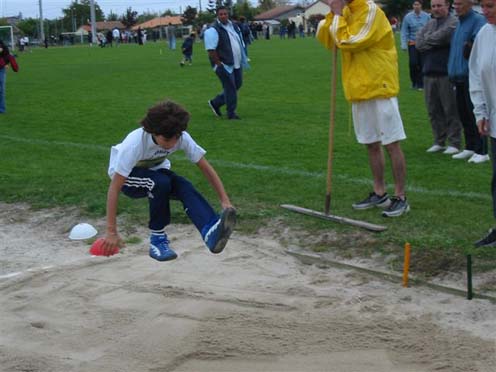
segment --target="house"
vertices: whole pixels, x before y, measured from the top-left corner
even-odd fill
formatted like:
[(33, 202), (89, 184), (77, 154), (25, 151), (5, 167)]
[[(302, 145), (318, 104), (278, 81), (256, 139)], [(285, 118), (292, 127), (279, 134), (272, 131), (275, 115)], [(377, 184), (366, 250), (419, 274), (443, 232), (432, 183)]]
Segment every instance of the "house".
[(265, 12), (261, 13), (254, 17), (254, 20), (258, 22), (273, 20), (281, 21), (285, 19), (289, 19), (293, 17), (297, 16), (303, 13), (305, 8), (300, 5), (283, 5), (285, 6), (280, 6), (269, 10)]
[(284, 20), (295, 21), (297, 26), (303, 22), (303, 13), (305, 8), (300, 5), (285, 5), (283, 6), (276, 7), (265, 12), (261, 13), (254, 17), (254, 20), (259, 23), (263, 23), (267, 25), (271, 34), (278, 33), (280, 23)]
[(133, 31), (137, 31), (139, 27), (144, 30), (149, 30), (152, 32), (158, 33), (160, 39), (166, 35), (165, 28), (170, 25), (176, 26), (178, 32), (180, 32), (181, 36), (190, 34), (192, 30), (192, 26), (183, 26), (182, 20), (182, 16), (165, 16), (163, 17), (157, 17), (134, 26), (132, 28)]

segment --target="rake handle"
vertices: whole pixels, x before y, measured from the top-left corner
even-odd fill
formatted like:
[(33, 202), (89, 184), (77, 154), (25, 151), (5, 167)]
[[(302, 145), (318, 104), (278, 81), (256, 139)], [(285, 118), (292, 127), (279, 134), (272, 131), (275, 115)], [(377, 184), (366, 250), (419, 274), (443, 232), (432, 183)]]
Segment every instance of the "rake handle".
[(337, 48), (334, 44), (332, 55), (331, 87), (330, 104), (329, 134), (328, 155), (327, 167), (326, 190), (326, 195), (324, 212), (327, 216), (330, 212), (331, 199), (332, 185), (332, 179), (334, 136), (335, 119), (336, 111), (336, 106), (337, 66)]

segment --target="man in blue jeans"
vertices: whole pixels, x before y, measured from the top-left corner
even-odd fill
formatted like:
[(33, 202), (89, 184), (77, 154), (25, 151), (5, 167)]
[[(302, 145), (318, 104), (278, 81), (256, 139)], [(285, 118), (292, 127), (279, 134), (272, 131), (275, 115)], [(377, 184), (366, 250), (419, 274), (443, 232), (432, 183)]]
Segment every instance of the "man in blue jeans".
[(224, 91), (214, 98), (208, 101), (208, 103), (214, 114), (219, 117), (223, 115), (220, 110), (221, 106), (226, 105), (227, 109), (227, 116), (229, 120), (238, 120), (241, 118), (236, 114), (237, 102), (237, 92), (242, 84), (242, 69), (247, 66), (246, 60), (245, 47), (241, 32), (238, 26), (229, 20), (228, 8), (224, 7), (219, 7), (216, 12), (217, 18), (215, 22), (205, 31), (204, 35), (205, 49), (207, 50), (212, 67), (221, 82)]

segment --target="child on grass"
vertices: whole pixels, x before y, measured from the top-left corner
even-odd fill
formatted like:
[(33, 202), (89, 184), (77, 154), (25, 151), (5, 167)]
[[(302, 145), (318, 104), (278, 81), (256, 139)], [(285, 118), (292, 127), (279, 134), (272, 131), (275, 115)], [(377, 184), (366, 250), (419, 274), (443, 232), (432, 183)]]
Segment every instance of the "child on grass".
[[(122, 143), (112, 147), (108, 172), (111, 179), (107, 200), (107, 230), (103, 245), (103, 253), (108, 256), (117, 246), (121, 246), (122, 242), (118, 233), (116, 220), (118, 200), (120, 192), (132, 198), (141, 198), (148, 197), (149, 204), (150, 256), (159, 261), (166, 261), (174, 259), (178, 256), (169, 246), (169, 241), (164, 229), (170, 222), (170, 199), (181, 200), (185, 212), (199, 231), (211, 253), (222, 253), (236, 222), (236, 213), (219, 177), (214, 169), (204, 157), (206, 151), (196, 143), (186, 131), (190, 115), (186, 110), (176, 103), (167, 100), (157, 104), (149, 109), (146, 116), (141, 120), (141, 127), (129, 133)], [(169, 155), (179, 150), (183, 150), (188, 160), (196, 164), (218, 195), (223, 211), (219, 216), (189, 181), (170, 170)]]
[(190, 66), (192, 63), (192, 61), (193, 47), (195, 39), (195, 33), (191, 33), (185, 40), (182, 45), (183, 60), (179, 63), (182, 68), (186, 63), (187, 61)]

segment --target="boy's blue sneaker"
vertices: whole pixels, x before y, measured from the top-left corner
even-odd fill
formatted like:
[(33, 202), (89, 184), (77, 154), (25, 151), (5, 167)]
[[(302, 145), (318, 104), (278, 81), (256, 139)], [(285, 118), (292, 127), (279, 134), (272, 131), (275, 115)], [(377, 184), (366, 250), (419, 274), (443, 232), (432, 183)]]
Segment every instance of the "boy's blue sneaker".
[(150, 239), (150, 243), (149, 256), (159, 261), (168, 261), (177, 258), (177, 254), (169, 247), (169, 242), (166, 235), (151, 235)]
[(220, 218), (209, 228), (204, 237), (204, 241), (211, 252), (217, 254), (223, 251), (224, 248), (227, 243), (236, 223), (236, 212), (234, 208), (228, 208), (222, 211)]

